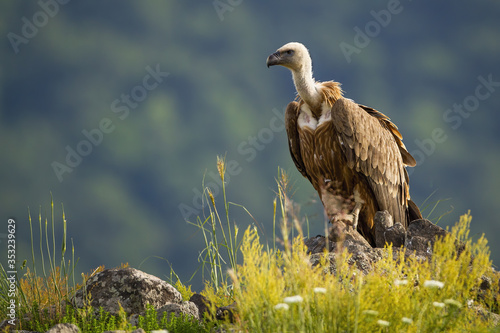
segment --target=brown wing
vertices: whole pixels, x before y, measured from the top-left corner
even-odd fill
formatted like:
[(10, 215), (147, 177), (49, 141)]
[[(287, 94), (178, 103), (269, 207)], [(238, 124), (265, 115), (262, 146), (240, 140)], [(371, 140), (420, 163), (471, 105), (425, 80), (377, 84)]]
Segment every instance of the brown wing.
[(409, 198), (408, 177), (404, 165), (414, 165), (414, 160), (404, 147), (402, 143), (402, 137), (395, 125), (391, 123), (388, 117), (373, 109), (359, 105), (350, 99), (341, 98), (333, 105), (331, 114), (333, 123), (337, 132), (349, 167), (365, 176), (375, 197), (379, 210), (388, 210), (395, 220), (406, 226), (408, 222), (407, 211), (407, 202)]
[(298, 135), (297, 124), (300, 106), (298, 102), (293, 101), (287, 105), (285, 116), (285, 122), (286, 130), (288, 138), (289, 148), (291, 156), (297, 168), (302, 175), (307, 178), (311, 181), (310, 176), (306, 173), (300, 149), (299, 134)]
[(395, 140), (398, 145), (401, 154), (403, 159), (403, 163), (408, 166), (413, 167), (416, 165), (416, 162), (412, 155), (407, 151), (405, 146), (402, 141), (402, 136), (398, 129), (396, 125), (391, 122), (389, 117), (374, 109), (360, 104), (357, 104), (372, 116), (378, 119), (382, 126), (387, 129), (392, 133)]

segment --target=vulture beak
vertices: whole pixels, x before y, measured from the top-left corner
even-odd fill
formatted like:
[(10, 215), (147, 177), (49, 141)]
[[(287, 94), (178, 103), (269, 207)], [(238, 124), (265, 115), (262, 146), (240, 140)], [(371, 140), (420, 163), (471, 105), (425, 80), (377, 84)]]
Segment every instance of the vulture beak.
[(267, 59), (266, 63), (268, 68), (271, 66), (278, 65), (280, 64), (281, 58), (280, 52), (276, 52), (272, 54), (267, 58)]

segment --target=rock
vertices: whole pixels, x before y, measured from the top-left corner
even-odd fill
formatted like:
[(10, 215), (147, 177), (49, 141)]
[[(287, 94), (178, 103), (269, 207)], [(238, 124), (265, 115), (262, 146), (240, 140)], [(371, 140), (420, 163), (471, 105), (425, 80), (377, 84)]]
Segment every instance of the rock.
[(196, 293), (191, 296), (191, 297), (189, 301), (194, 303), (197, 306), (199, 314), (199, 318), (202, 319), (206, 317), (210, 320), (213, 320), (214, 315), (211, 313), (213, 304), (204, 296), (200, 294)]
[[(385, 211), (377, 213), (374, 220), (376, 231), (376, 243), (378, 247), (372, 248), (367, 242), (363, 242), (356, 234), (360, 234), (350, 228), (346, 228), (346, 237), (338, 242), (328, 242), (329, 251), (328, 255), (328, 259), (330, 263), (330, 271), (334, 274), (336, 270), (335, 263), (335, 249), (346, 248), (351, 255), (350, 264), (355, 266), (365, 274), (370, 272), (374, 263), (387, 256), (387, 249), (383, 248), (386, 244), (392, 244), (393, 257), (397, 257), (402, 250), (406, 257), (410, 256), (425, 260), (431, 257), (433, 244), (438, 237), (442, 237), (447, 234), (447, 231), (427, 220), (416, 220), (411, 223), (407, 230), (398, 222), (394, 224), (390, 215)], [(325, 237), (319, 235), (306, 240), (305, 243), (311, 256), (310, 260), (313, 265), (318, 265), (326, 247), (326, 241)]]
[[(432, 249), (436, 240), (443, 237), (449, 233), (449, 232), (427, 220), (423, 219), (419, 219), (411, 222), (407, 231), (407, 238), (405, 243), (405, 247), (410, 250), (413, 250), (420, 254), (428, 257), (432, 255)], [(464, 249), (466, 245), (457, 241), (455, 245), (459, 256)]]
[(420, 220), (415, 220), (410, 223), (408, 227), (408, 231), (409, 237), (418, 236), (431, 240), (433, 245), (436, 237), (441, 237), (445, 236), (448, 232), (430, 221), (425, 219), (418, 219)]
[(419, 236), (414, 236), (408, 238), (405, 245), (408, 249), (416, 251), (418, 253), (424, 254), (426, 256), (430, 256), (432, 253), (432, 246), (433, 242), (430, 239)]
[(385, 230), (384, 237), (385, 243), (390, 244), (394, 247), (399, 247), (404, 246), (407, 235), (407, 233), (404, 227), (401, 223), (397, 222), (393, 226)]
[[(372, 270), (374, 262), (375, 263), (386, 256), (387, 256), (387, 252), (385, 249), (377, 248), (371, 248), (369, 249), (351, 246), (347, 249), (352, 255), (348, 262), (351, 265), (356, 265), (357, 268), (366, 275)], [(326, 254), (329, 265), (329, 269), (331, 274), (336, 274), (337, 270), (336, 263), (336, 252), (329, 252)], [(313, 267), (319, 264), (325, 254), (322, 252), (320, 253), (315, 253), (311, 255), (310, 260)]]
[(237, 310), (236, 302), (235, 302), (231, 304), (230, 305), (217, 308), (216, 314), (216, 318), (219, 320), (227, 321), (231, 323), (234, 323)]
[(321, 235), (317, 235), (317, 236), (309, 238), (304, 241), (304, 246), (305, 244), (308, 250), (306, 251), (311, 254), (322, 253), (326, 247), (326, 241), (325, 237)]
[(197, 320), (200, 320), (199, 312), (198, 308), (194, 302), (186, 301), (179, 304), (175, 303), (171, 303), (166, 305), (162, 307), (157, 310), (158, 316), (161, 320), (165, 312), (169, 318), (172, 314), (178, 317), (182, 314), (192, 317)]
[(392, 216), (388, 213), (389, 212), (385, 210), (376, 212), (374, 219), (375, 231), (375, 241), (376, 247), (384, 247), (386, 242), (385, 237), (385, 231), (393, 226), (393, 220)]
[(146, 305), (150, 304), (156, 309), (160, 308), (170, 303), (182, 303), (182, 296), (175, 288), (166, 282), (154, 276), (133, 268), (128, 268), (120, 269), (116, 268), (106, 270), (95, 275), (88, 280), (85, 287), (81, 288), (72, 299), (72, 303), (77, 307), (81, 308), (86, 306), (87, 299), (90, 299), (90, 305), (95, 308), (103, 307), (104, 310), (112, 314), (118, 314), (121, 305), (127, 314), (143, 314), (146, 309)]
[(391, 244), (395, 247), (402, 247), (405, 243), (406, 235), (406, 231), (403, 225), (398, 222), (394, 223), (391, 215), (386, 211), (380, 211), (375, 214), (374, 220), (375, 228), (375, 242), (377, 247), (383, 247), (387, 244)]
[[(235, 316), (237, 310), (236, 301), (227, 306), (212, 308), (213, 306), (211, 302), (204, 296), (200, 294), (193, 294), (189, 301), (193, 302), (197, 306), (199, 313), (200, 320), (206, 318), (210, 320), (214, 320), (214, 318), (218, 320), (227, 320), (232, 323), (234, 322)], [(215, 314), (210, 311), (215, 310)]]
[(79, 328), (75, 325), (73, 324), (69, 324), (65, 323), (67, 324), (58, 324), (54, 326), (45, 333), (79, 333), (81, 332)]

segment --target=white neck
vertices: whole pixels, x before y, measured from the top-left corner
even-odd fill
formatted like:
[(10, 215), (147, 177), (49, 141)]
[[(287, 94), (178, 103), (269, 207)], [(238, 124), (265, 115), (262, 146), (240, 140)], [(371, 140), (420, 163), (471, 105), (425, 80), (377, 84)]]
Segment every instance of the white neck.
[(317, 91), (316, 87), (316, 83), (312, 75), (312, 66), (310, 61), (305, 64), (298, 70), (292, 70), (293, 81), (296, 88), (297, 92), (301, 98), (312, 109), (318, 108), (321, 104), (321, 94)]

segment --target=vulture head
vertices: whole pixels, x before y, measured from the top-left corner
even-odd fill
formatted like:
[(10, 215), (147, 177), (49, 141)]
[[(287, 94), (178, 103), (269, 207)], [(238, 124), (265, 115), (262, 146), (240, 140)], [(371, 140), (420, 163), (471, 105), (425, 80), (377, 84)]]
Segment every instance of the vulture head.
[(266, 63), (268, 67), (276, 65), (281, 65), (291, 70), (294, 82), (297, 92), (302, 99), (312, 109), (317, 110), (321, 105), (322, 101), (322, 97), (317, 88), (315, 80), (313, 79), (311, 58), (308, 49), (303, 44), (296, 42), (290, 42), (281, 47), (274, 53), (269, 56)]
[(311, 67), (311, 60), (308, 49), (302, 44), (297, 42), (290, 42), (281, 47), (274, 53), (270, 55), (267, 59), (267, 67), (276, 65), (280, 65), (285, 67), (293, 71), (297, 71), (306, 70)]

